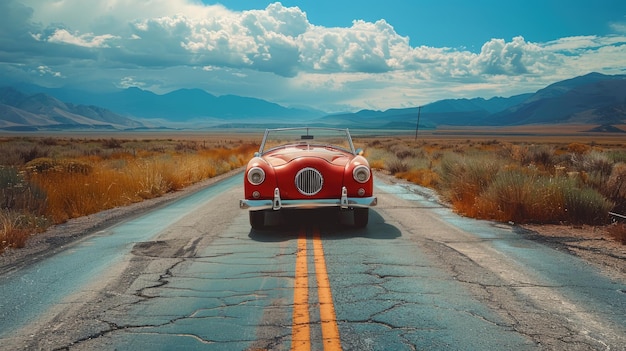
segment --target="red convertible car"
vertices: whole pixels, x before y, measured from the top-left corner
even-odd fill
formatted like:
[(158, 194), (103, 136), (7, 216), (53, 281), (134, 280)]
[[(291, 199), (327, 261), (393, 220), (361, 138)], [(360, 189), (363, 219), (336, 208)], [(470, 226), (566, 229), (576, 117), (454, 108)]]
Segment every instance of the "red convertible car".
[(354, 227), (364, 227), (368, 224), (369, 207), (377, 205), (377, 198), (373, 196), (373, 179), (370, 167), (360, 150), (355, 150), (349, 131), (345, 129), (317, 128), (306, 128), (287, 128), (266, 130), (259, 150), (249, 162), (244, 175), (244, 185), (245, 199), (240, 200), (240, 208), (249, 209), (250, 223), (253, 229), (263, 229), (266, 225), (266, 215), (285, 209), (309, 209), (325, 207), (335, 207), (342, 211), (352, 212)]

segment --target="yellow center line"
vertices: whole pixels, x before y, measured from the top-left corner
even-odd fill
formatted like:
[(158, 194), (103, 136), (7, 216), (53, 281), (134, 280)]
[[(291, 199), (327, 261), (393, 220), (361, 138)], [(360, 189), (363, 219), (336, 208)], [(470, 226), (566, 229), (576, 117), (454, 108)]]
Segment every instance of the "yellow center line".
[(310, 329), (309, 306), (308, 302), (309, 298), (308, 283), (307, 250), (306, 231), (301, 229), (298, 236), (298, 249), (297, 251), (294, 290), (294, 300), (292, 330), (292, 343), (291, 350), (306, 351), (311, 349), (310, 334)]
[[(305, 229), (301, 229), (298, 235), (294, 290), (294, 296), (291, 351), (311, 351), (311, 325), (309, 311), (309, 289), (308, 282), (309, 278), (307, 248), (307, 235)], [(329, 278), (328, 278), (322, 243), (319, 229), (315, 228), (313, 232), (313, 242), (314, 264), (318, 290), (317, 294), (319, 302), (320, 316), (320, 323), (322, 335), (322, 342), (324, 351), (341, 351), (340, 337), (332, 297)]]
[(318, 289), (318, 296), (320, 307), (320, 314), (322, 333), (323, 343), (325, 351), (332, 351), (341, 350), (340, 337), (332, 297), (329, 278), (328, 277), (321, 239), (319, 229), (315, 228), (313, 234), (314, 258)]

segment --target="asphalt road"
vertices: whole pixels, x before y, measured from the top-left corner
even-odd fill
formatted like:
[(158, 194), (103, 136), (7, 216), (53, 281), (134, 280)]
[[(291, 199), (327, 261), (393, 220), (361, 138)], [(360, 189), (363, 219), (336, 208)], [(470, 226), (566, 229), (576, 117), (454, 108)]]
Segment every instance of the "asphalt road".
[(626, 350), (626, 279), (612, 280), (578, 258), (524, 238), (511, 226), (458, 217), (420, 188), (378, 179), (375, 188), (380, 204), (370, 212), (370, 223), (366, 229), (352, 229), (336, 224), (333, 214), (326, 211), (288, 213), (284, 225), (268, 231), (251, 231), (246, 211), (238, 210), (238, 200), (241, 195), (241, 174), (220, 182), (183, 199), (93, 233), (54, 256), (0, 276), (0, 349), (65, 350), (503, 350)]

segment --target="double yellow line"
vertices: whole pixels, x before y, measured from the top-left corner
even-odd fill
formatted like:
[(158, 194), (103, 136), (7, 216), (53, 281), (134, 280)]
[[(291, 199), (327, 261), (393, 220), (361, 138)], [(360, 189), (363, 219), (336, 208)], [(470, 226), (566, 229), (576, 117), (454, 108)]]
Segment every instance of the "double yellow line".
[[(309, 306), (309, 280), (307, 245), (307, 234), (305, 229), (301, 229), (298, 236), (294, 292), (294, 301), (292, 331), (292, 351), (307, 351), (311, 349), (311, 340)], [(313, 244), (315, 273), (317, 282), (320, 318), (324, 351), (332, 351), (341, 350), (341, 344), (327, 271), (319, 229), (315, 228), (313, 232)]]

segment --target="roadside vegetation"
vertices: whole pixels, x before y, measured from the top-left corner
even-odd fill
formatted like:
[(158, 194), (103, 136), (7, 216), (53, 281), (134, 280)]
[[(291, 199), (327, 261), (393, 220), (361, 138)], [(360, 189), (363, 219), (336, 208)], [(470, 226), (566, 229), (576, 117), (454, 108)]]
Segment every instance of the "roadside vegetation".
[[(624, 144), (608, 145), (577, 143), (514, 143), (496, 140), (424, 140), (414, 141), (409, 138), (389, 137), (362, 140), (371, 166), (412, 182), (433, 189), (460, 214), (476, 218), (527, 224), (609, 225), (612, 221), (609, 211), (626, 215), (626, 148)], [(230, 137), (201, 140), (120, 139), (30, 138), (0, 138), (0, 250), (23, 247), (29, 236), (70, 219), (156, 197), (243, 166), (259, 147), (250, 142)], [(626, 245), (626, 223), (611, 224), (607, 231), (618, 240)]]
[[(436, 189), (444, 201), (448, 202), (456, 212), (469, 217), (507, 222), (541, 224), (608, 225), (613, 219), (608, 212), (626, 214), (626, 149), (624, 145), (603, 145), (578, 143), (558, 144), (548, 144), (512, 143), (495, 140), (483, 141), (413, 141), (397, 138), (371, 140), (367, 148), (372, 167), (386, 170), (393, 175), (423, 186)], [(616, 223), (608, 231), (618, 240), (626, 245), (626, 229), (624, 224)]]
[(156, 197), (243, 166), (259, 147), (239, 140), (137, 140), (103, 139), (21, 138), (0, 139), (0, 252), (9, 247), (19, 248), (23, 246), (30, 235), (44, 230), (52, 224), (62, 223), (70, 219)]

